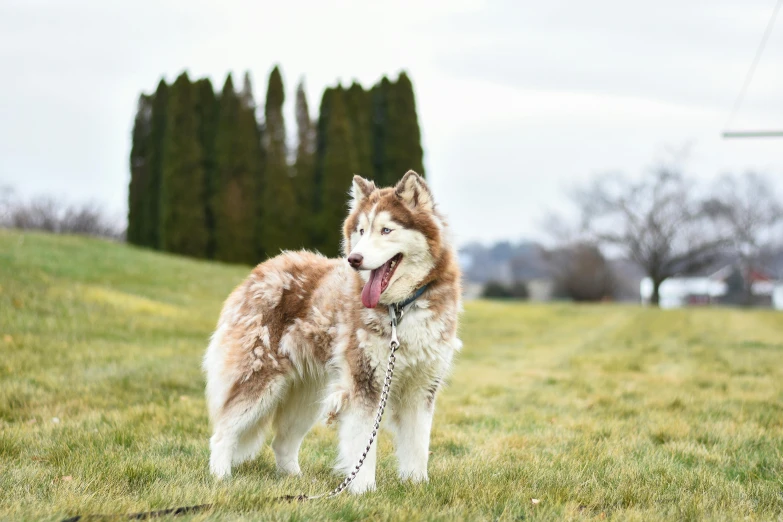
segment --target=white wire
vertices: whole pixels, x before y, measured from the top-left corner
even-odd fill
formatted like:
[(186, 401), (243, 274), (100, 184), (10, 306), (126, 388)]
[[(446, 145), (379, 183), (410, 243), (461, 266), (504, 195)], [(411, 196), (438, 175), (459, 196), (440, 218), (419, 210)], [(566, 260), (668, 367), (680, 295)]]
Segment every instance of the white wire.
[(744, 82), (727, 121), (724, 128), (728, 129), (733, 121), (743, 101), (749, 86), (755, 73), (755, 71), (773, 28), (777, 14), (783, 4), (783, 0), (778, 0), (770, 18), (752, 63), (746, 75)]

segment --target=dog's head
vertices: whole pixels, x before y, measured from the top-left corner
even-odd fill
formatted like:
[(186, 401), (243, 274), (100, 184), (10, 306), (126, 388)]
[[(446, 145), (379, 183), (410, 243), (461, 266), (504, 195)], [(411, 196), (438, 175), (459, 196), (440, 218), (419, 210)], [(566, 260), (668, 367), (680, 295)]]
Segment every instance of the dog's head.
[(358, 271), (366, 282), (362, 292), (362, 302), (366, 308), (374, 308), (380, 303), (388, 305), (405, 300), (428, 280), (441, 253), (443, 222), (436, 212), (432, 195), (423, 178), (413, 171), (408, 171), (395, 187), (378, 189), (374, 183), (356, 175), (353, 181), (350, 211), (343, 228), (344, 237), (343, 250), (351, 266)]

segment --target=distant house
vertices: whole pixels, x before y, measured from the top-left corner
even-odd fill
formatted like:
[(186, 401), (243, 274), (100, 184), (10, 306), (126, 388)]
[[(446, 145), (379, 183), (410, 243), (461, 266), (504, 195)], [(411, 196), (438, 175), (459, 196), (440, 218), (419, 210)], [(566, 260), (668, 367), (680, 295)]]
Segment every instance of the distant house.
[[(524, 241), (516, 244), (502, 242), (489, 246), (473, 243), (466, 245), (460, 249), (458, 258), (464, 276), (463, 296), (466, 300), (475, 298), (480, 296), (485, 285), (491, 282), (509, 286), (519, 283), (525, 283), (528, 293), (528, 300), (545, 302), (560, 298), (551, 258), (545, 248), (534, 242)], [(612, 297), (614, 301), (639, 302), (639, 282), (644, 274), (636, 264), (626, 259), (607, 259), (612, 272), (614, 291)]]
[[(741, 304), (745, 302), (743, 273), (738, 264), (729, 264), (711, 272), (684, 277), (673, 277), (666, 280), (660, 285), (660, 307), (665, 308), (676, 308), (688, 306), (721, 305)], [(756, 306), (771, 307), (783, 310), (783, 281), (778, 281), (767, 271), (759, 269), (749, 272), (752, 304)], [(651, 279), (647, 277), (640, 282), (640, 291), (642, 303), (649, 304), (652, 295), (653, 287)]]
[(484, 285), (468, 281), (465, 281), (462, 286), (462, 295), (463, 299), (467, 300), (471, 300), (480, 298), (484, 289)]
[(526, 283), (530, 301), (541, 302), (551, 301), (555, 293), (555, 283), (552, 278), (544, 277), (529, 279)]
[(541, 246), (533, 242), (524, 241), (517, 244), (502, 242), (486, 247), (476, 243), (467, 245), (460, 250), (458, 259), (464, 275), (463, 296), (466, 300), (479, 297), (487, 283), (493, 282), (508, 286), (518, 282), (527, 283), (530, 301), (545, 301), (551, 299), (553, 283)]
[(783, 283), (779, 283), (775, 288), (773, 292), (773, 307), (777, 310), (783, 310)]

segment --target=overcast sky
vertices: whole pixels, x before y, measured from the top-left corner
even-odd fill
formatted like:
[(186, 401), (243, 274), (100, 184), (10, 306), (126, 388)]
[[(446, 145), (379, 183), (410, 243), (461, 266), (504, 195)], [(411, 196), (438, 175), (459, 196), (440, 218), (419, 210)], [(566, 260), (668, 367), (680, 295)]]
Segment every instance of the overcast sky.
[[(99, 201), (116, 216), (126, 215), (130, 135), (138, 94), (153, 91), (161, 75), (171, 80), (187, 68), (192, 78), (209, 76), (218, 89), (229, 72), (251, 71), (257, 101), (264, 99), (268, 71), (279, 62), (286, 82), (289, 131), (293, 132), (293, 91), (303, 75), (314, 117), (324, 86), (356, 79), (368, 87), (384, 75), (408, 70), (416, 91), (428, 177), (458, 241), (539, 238), (541, 216), (565, 204), (564, 190), (602, 171), (643, 172), (666, 147), (691, 143), (688, 170), (705, 181), (723, 172), (759, 169), (783, 179), (783, 139), (721, 140), (722, 132), (776, 0), (686, 0), (506, 1), (282, 2), (135, 1), (131, 2), (3, 0), (0, 11), (0, 185), (9, 185), (25, 196), (44, 193), (61, 196), (70, 201)], [(781, 14), (733, 128), (783, 129), (783, 19)]]

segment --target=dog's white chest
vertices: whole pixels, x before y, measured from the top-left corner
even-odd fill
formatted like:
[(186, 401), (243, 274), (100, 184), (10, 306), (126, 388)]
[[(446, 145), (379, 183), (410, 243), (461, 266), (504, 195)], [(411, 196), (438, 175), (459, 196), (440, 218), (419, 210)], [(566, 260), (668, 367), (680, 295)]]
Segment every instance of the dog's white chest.
[[(400, 371), (404, 372), (406, 368), (426, 369), (427, 367), (438, 368), (449, 364), (455, 351), (460, 349), (462, 343), (456, 338), (449, 335), (447, 323), (442, 319), (436, 316), (427, 308), (412, 307), (409, 311), (404, 314), (397, 327), (397, 334), (400, 344), (399, 348), (396, 352), (396, 368)], [(385, 366), (390, 350), (389, 344), (391, 339), (390, 335), (386, 337), (374, 337), (366, 351), (367, 355), (371, 358), (373, 365)]]

